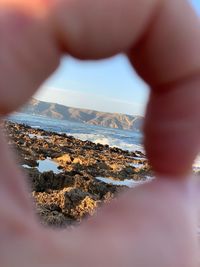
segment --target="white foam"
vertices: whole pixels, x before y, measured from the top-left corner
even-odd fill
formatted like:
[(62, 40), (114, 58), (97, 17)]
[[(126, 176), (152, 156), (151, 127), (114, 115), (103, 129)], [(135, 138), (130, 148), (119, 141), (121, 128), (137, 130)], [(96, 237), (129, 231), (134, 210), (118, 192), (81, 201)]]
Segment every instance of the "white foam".
[(126, 180), (121, 181), (117, 180), (114, 180), (110, 178), (102, 177), (96, 177), (97, 180), (105, 183), (108, 184), (119, 186), (126, 186), (130, 188), (133, 188), (140, 185), (150, 181), (154, 178), (150, 177), (146, 177), (147, 179), (148, 180), (136, 181), (131, 179), (131, 180), (126, 179)]
[(111, 147), (116, 147), (124, 150), (133, 151), (137, 150), (142, 152), (143, 154), (144, 152), (144, 148), (140, 145), (133, 144), (129, 144), (121, 140), (116, 138), (106, 137), (104, 135), (96, 134), (79, 134), (73, 133), (75, 134), (70, 134), (68, 135), (73, 135), (74, 137), (83, 141), (87, 141), (87, 140), (97, 144), (98, 143), (102, 144), (103, 145), (108, 145)]

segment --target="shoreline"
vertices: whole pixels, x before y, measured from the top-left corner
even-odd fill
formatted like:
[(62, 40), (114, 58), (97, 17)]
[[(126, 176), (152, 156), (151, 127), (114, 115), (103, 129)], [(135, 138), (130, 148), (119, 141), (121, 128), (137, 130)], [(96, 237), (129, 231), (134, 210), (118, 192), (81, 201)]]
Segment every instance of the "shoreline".
[(128, 190), (128, 187), (133, 187), (141, 183), (148, 181), (153, 175), (144, 154), (139, 151), (132, 152), (113, 147), (109, 147), (108, 145), (96, 144), (89, 141), (82, 141), (71, 136), (66, 135), (34, 128), (21, 124), (5, 121), (5, 126), (6, 132), (9, 137), (9, 146), (17, 152), (19, 164), (26, 173), (35, 205), (36, 212), (39, 216), (41, 223), (45, 225), (59, 228), (79, 224), (83, 219), (93, 215), (101, 205), (109, 202), (118, 195), (121, 191)]

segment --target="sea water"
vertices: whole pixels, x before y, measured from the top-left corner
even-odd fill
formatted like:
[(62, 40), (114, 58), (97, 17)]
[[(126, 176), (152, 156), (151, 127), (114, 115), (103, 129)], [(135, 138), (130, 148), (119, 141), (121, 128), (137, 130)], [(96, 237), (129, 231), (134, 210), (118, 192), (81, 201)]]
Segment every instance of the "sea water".
[[(75, 137), (83, 141), (87, 140), (95, 143), (99, 143), (104, 145), (108, 145), (112, 147), (116, 147), (120, 148), (124, 150), (133, 151), (138, 150), (144, 152), (143, 143), (143, 136), (141, 132), (139, 132), (109, 128), (87, 124), (81, 123), (77, 123), (69, 121), (52, 119), (44, 116), (32, 115), (17, 113), (7, 119), (13, 122), (22, 123), (31, 126), (31, 127), (59, 133), (64, 133)], [(200, 156), (198, 156), (193, 166), (195, 171), (200, 171)]]
[(23, 114), (15, 114), (9, 117), (8, 120), (19, 123), (22, 123), (30, 126), (34, 128), (44, 129), (45, 130), (60, 133), (64, 133), (75, 137), (83, 141), (87, 140), (95, 143), (99, 143), (104, 145), (108, 145), (112, 147), (117, 147), (126, 150), (133, 151), (138, 150), (143, 151), (142, 142), (143, 138), (141, 133), (139, 132), (124, 130), (110, 128), (106, 128), (101, 126), (97, 126), (88, 124), (71, 122), (72, 121), (60, 120), (52, 119), (47, 117), (41, 116)]

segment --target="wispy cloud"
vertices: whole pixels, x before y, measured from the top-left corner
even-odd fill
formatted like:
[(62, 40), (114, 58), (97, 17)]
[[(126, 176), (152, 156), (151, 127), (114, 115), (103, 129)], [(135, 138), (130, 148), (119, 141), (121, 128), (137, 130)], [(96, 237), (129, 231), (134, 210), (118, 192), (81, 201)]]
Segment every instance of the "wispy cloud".
[(41, 90), (34, 96), (39, 100), (51, 102), (56, 102), (56, 103), (73, 107), (102, 111), (107, 112), (113, 112), (131, 114), (135, 115), (136, 114), (143, 115), (145, 108), (142, 104), (132, 101), (126, 101), (115, 98), (107, 98), (102, 95), (98, 95), (94, 93), (86, 93), (74, 90), (69, 90), (60, 88), (50, 87), (42, 87)]

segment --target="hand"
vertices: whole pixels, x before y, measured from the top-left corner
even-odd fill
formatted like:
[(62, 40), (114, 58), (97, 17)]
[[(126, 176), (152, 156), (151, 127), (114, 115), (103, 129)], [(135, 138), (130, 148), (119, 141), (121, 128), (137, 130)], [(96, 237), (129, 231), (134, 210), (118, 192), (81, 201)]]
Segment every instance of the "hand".
[(55, 70), (63, 53), (67, 53), (82, 59), (95, 59), (108, 57), (120, 52), (125, 52), (138, 72), (152, 87), (145, 125), (145, 145), (149, 159), (156, 173), (162, 177), (151, 184), (145, 185), (124, 195), (82, 226), (72, 232), (58, 233), (43, 229), (36, 220), (29, 201), (23, 176), (16, 168), (13, 157), (5, 144), (4, 137), (0, 138), (1, 149), (0, 154), (1, 163), (0, 186), (0, 251), (1, 267), (32, 266), (36, 267), (45, 265), (52, 266), (115, 266), (194, 267), (198, 266), (198, 242), (196, 234), (196, 217), (193, 182), (185, 178), (190, 172), (192, 163), (199, 150), (199, 115), (200, 55), (199, 51), (200, 41), (199, 21), (185, 0), (134, 0), (86, 1), (74, 0), (36, 0), (31, 2), (23, 0), (0, 0), (0, 72), (2, 77), (0, 81), (0, 111), (2, 115), (13, 111), (27, 100), (44, 80)]

